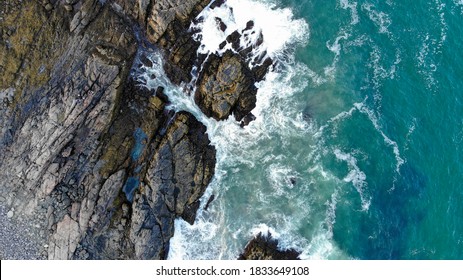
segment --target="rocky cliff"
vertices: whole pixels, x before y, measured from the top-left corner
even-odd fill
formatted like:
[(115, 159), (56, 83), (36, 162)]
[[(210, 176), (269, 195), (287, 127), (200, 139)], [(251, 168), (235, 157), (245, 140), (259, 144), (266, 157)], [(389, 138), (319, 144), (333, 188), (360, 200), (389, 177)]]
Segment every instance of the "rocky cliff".
[[(7, 251), (0, 252), (3, 258), (41, 257), (52, 259), (158, 259), (166, 256), (175, 218), (182, 217), (192, 224), (201, 196), (214, 173), (215, 149), (209, 143), (205, 127), (189, 113), (166, 111), (165, 106), (168, 101), (160, 88), (154, 93), (136, 83), (130, 73), (135, 58), (145, 44), (145, 31), (148, 26), (157, 25), (157, 37), (147, 36), (154, 43), (168, 37), (165, 33), (172, 29), (183, 29), (187, 18), (199, 12), (205, 5), (195, 1), (174, 3), (166, 1), (137, 1), (137, 5), (131, 5), (132, 1), (67, 0), (63, 1), (24, 1), (16, 0), (3, 2), (0, 11), (0, 98), (1, 102), (0, 113), (0, 197), (2, 210), (8, 212), (9, 222), (24, 225), (16, 245), (19, 249), (26, 239), (36, 251), (28, 255), (13, 255)], [(2, 238), (8, 238), (8, 233), (3, 232)]]
[[(230, 50), (205, 56), (197, 53), (200, 42), (195, 39), (189, 25), (211, 1), (207, 0), (170, 1), (138, 0), (48, 0), (41, 1), (4, 0), (0, 9), (0, 214), (6, 213), (7, 220), (2, 216), (0, 220), (4, 225), (0, 231), (0, 258), (91, 259), (161, 259), (166, 257), (169, 242), (174, 230), (173, 221), (180, 217), (190, 223), (194, 222), (200, 199), (214, 174), (215, 148), (211, 146), (204, 126), (189, 113), (168, 111), (165, 107), (169, 102), (161, 87), (151, 91), (138, 82), (135, 74), (141, 65), (151, 63), (143, 56), (152, 48), (161, 49), (165, 59), (164, 70), (174, 84), (183, 84), (189, 95), (194, 88), (196, 103), (206, 115), (222, 121), (232, 115), (245, 126), (253, 117), (250, 111), (255, 107), (257, 89), (254, 83), (262, 79), (273, 62), (269, 59), (250, 64), (249, 55), (256, 45), (243, 49), (239, 44), (241, 33), (253, 27), (251, 21), (244, 30), (234, 32), (224, 43), (233, 46)], [(194, 78), (191, 73), (195, 66), (203, 70)], [(221, 6), (224, 1), (215, 1), (210, 9)]]

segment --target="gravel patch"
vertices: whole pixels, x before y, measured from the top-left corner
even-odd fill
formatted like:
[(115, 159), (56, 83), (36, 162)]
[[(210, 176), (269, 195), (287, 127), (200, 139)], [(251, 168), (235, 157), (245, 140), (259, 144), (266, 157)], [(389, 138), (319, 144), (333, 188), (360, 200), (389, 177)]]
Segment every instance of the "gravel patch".
[(44, 259), (44, 256), (40, 253), (45, 249), (41, 243), (40, 245), (40, 239), (38, 235), (38, 229), (34, 227), (31, 223), (27, 222), (12, 209), (6, 209), (4, 206), (0, 205), (0, 259), (21, 260), (27, 260)]

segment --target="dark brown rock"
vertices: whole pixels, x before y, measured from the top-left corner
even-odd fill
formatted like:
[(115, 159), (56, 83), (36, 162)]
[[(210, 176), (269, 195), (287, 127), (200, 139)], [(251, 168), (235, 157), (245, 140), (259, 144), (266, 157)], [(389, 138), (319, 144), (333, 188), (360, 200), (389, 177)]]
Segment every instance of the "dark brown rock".
[[(254, 28), (254, 21), (248, 21), (245, 29), (240, 32), (236, 30), (227, 36), (226, 40), (219, 45), (219, 49), (223, 49), (228, 43), (234, 51), (228, 50), (221, 56), (217, 54), (210, 54), (207, 60), (201, 66), (202, 71), (198, 76), (196, 83), (195, 102), (208, 117), (212, 117), (218, 120), (225, 120), (233, 113), (236, 120), (241, 121), (240, 125), (243, 127), (256, 118), (250, 112), (255, 107), (257, 90), (255, 83), (263, 79), (273, 63), (272, 59), (268, 57), (265, 51), (258, 57), (251, 60), (251, 55), (254, 49), (260, 46), (263, 42), (263, 36), (260, 32), (257, 42), (253, 45), (249, 45), (245, 48), (241, 47), (242, 32), (250, 30)], [(222, 22), (220, 18), (215, 18), (220, 28)], [(252, 69), (248, 65), (254, 65)], [(244, 35), (246, 40), (247, 34)]]
[(240, 47), (240, 39), (241, 35), (236, 29), (234, 32), (227, 36), (226, 41), (229, 43), (231, 43), (233, 49), (238, 50)]
[(215, 199), (215, 195), (213, 193), (209, 198), (204, 208), (204, 210), (205, 210), (207, 211), (210, 205), (214, 200)]
[(198, 79), (198, 86), (195, 95), (195, 100), (203, 112), (208, 116), (220, 120), (227, 119), (229, 115), (233, 113), (238, 121), (250, 112), (255, 106), (257, 89), (254, 84), (256, 80), (252, 72), (242, 60), (240, 56), (228, 50), (222, 57), (215, 55), (210, 55), (204, 66), (205, 71), (201, 73)]
[(250, 241), (246, 246), (243, 253), (239, 256), (238, 260), (298, 260), (300, 253), (295, 250), (291, 249), (287, 250), (282, 250), (278, 248), (278, 241), (272, 238), (271, 234), (264, 235), (260, 233)]
[(256, 118), (252, 113), (248, 113), (243, 119), (240, 124), (240, 127), (242, 127), (246, 126), (252, 121), (256, 119)]
[(210, 6), (211, 9), (214, 9), (221, 6), (225, 3), (225, 0), (216, 0), (212, 2)]
[(223, 32), (226, 31), (227, 27), (226, 25), (220, 18), (216, 17), (215, 16), (215, 20), (219, 29)]
[(251, 20), (246, 23), (246, 28), (242, 30), (244, 31), (251, 30), (254, 26), (254, 21)]

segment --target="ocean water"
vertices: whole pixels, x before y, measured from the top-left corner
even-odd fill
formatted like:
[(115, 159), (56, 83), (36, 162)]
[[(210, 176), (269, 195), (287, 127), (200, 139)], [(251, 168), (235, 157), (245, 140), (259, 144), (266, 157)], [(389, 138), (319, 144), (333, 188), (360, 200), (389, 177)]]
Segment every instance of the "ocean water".
[[(258, 83), (257, 107), (252, 111), (258, 118), (243, 129), (233, 118), (220, 122), (204, 117), (192, 100), (163, 76), (160, 54), (150, 54), (155, 66), (145, 71), (149, 87), (164, 86), (174, 109), (190, 111), (207, 126), (210, 139), (217, 149), (216, 173), (202, 200), (203, 207), (212, 194), (216, 197), (207, 210), (200, 209), (194, 226), (177, 219), (169, 253), (169, 259), (235, 259), (253, 235), (259, 232), (271, 232), (279, 241), (282, 248), (296, 248), (304, 259), (463, 259), (463, 50), (463, 2), (459, 0), (274, 0), (228, 0), (223, 8), (203, 11), (204, 21), (196, 26), (202, 32), (196, 37), (203, 44), (198, 52), (207, 53), (216, 52), (223, 39), (236, 29), (243, 30), (248, 20), (254, 20), (256, 33), (263, 32), (264, 44), (254, 52), (256, 57), (265, 52), (277, 63), (264, 81)], [(215, 22), (216, 16), (221, 18), (228, 27), (224, 33), (219, 30)], [(253, 44), (256, 38), (250, 35), (243, 45)], [(153, 81), (148, 78), (153, 71), (158, 78)]]

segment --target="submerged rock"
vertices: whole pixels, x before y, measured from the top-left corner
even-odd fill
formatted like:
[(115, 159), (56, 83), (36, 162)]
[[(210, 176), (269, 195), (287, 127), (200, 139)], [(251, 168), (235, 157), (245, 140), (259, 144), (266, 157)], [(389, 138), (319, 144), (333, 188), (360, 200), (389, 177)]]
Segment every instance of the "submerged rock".
[(278, 249), (278, 241), (272, 238), (271, 234), (267, 233), (266, 235), (260, 233), (252, 239), (246, 246), (243, 253), (239, 256), (238, 260), (298, 260), (300, 253), (293, 249), (284, 250)]
[(205, 210), (207, 211), (210, 205), (214, 200), (215, 199), (215, 195), (213, 193), (209, 198), (204, 208), (204, 210)]

